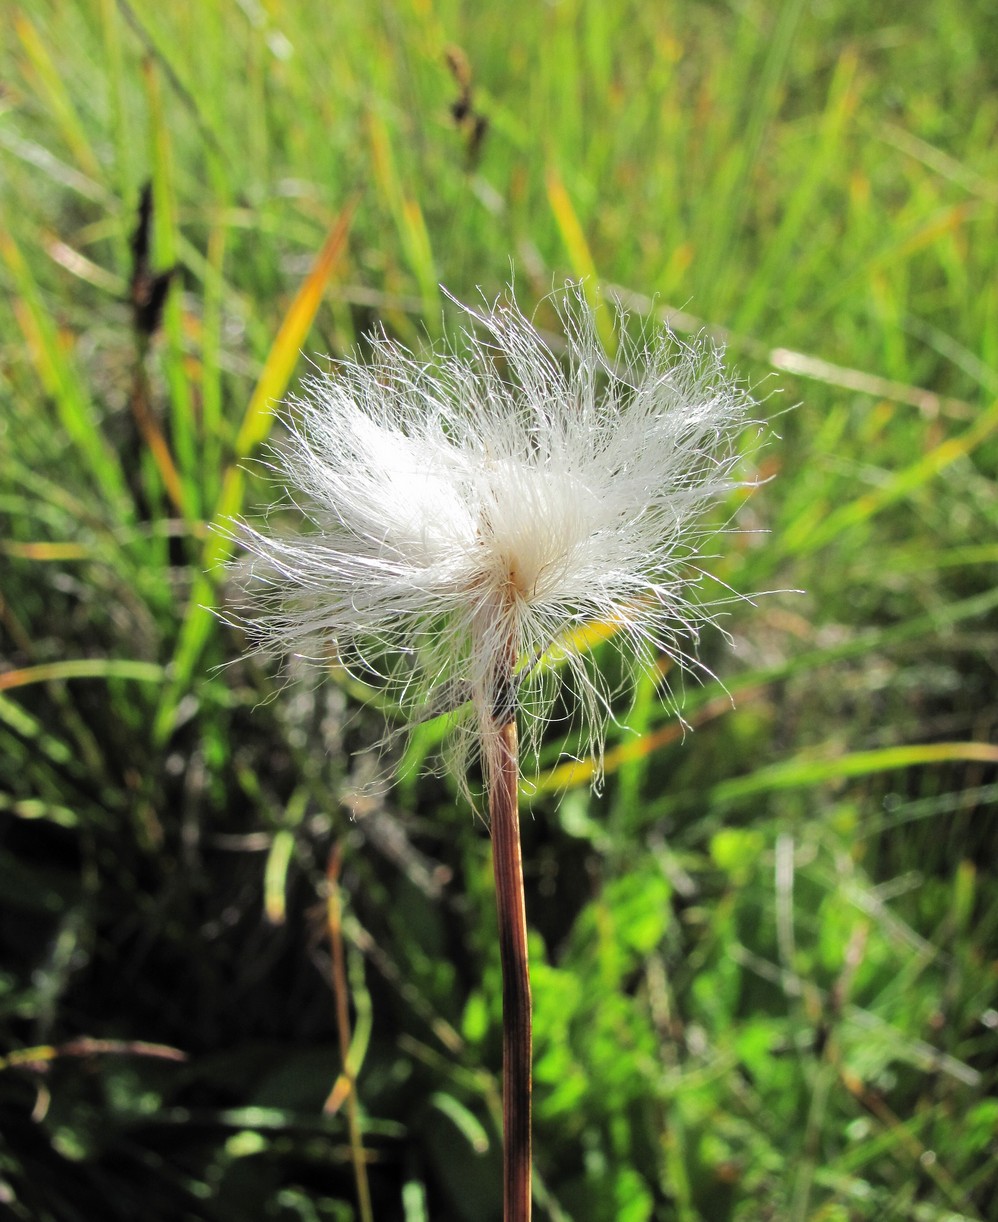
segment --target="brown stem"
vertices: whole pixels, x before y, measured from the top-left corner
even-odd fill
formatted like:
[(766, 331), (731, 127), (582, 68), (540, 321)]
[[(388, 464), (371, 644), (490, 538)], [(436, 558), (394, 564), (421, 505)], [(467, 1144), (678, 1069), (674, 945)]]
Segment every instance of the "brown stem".
[(359, 1211), (362, 1222), (373, 1222), (373, 1216), (357, 1097), (355, 1073), (350, 1058), (351, 1040), (346, 967), (343, 940), (339, 880), (342, 861), (342, 843), (336, 840), (331, 847), (327, 865), (327, 929), (331, 946), (332, 978), (342, 1071), (323, 1107), (324, 1112), (331, 1114), (337, 1110), (345, 1095), (350, 1149), (358, 1198)]
[(504, 1222), (529, 1222), (531, 1215), (531, 1000), (528, 970), (527, 936), (518, 810), (518, 760), (516, 723), (512, 720), (496, 729), (495, 755), (489, 769), (489, 801), (503, 986), (503, 1118), (504, 1140)]

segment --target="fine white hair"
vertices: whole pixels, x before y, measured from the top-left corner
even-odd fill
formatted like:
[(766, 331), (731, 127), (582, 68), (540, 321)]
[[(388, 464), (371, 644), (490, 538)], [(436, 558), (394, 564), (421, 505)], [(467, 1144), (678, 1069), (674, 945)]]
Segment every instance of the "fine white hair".
[(234, 530), (246, 553), (237, 578), (243, 596), (232, 614), (263, 650), (330, 661), (385, 689), (410, 723), (445, 710), (453, 714), (452, 759), (459, 776), (501, 718), (515, 713), (527, 752), (535, 755), (557, 701), (560, 716), (574, 716), (578, 750), (594, 758), (597, 783), (615, 690), (584, 645), (587, 630), (599, 625), (625, 658), (625, 676), (665, 655), (686, 669), (695, 666), (699, 630), (718, 604), (701, 595), (703, 546), (718, 528), (704, 524), (704, 511), (738, 486), (736, 441), (755, 406), (750, 394), (725, 372), (720, 350), (707, 339), (685, 344), (663, 329), (630, 341), (620, 325), (618, 356), (608, 360), (582, 286), (570, 286), (555, 300), (567, 343), (560, 356), (510, 301), (472, 310), (462, 343), (422, 358), (380, 333), (372, 338), (370, 359), (339, 362), (331, 374), (311, 377), (288, 405), (289, 434), (274, 450), (279, 477), (310, 528), (284, 537), (242, 522)]

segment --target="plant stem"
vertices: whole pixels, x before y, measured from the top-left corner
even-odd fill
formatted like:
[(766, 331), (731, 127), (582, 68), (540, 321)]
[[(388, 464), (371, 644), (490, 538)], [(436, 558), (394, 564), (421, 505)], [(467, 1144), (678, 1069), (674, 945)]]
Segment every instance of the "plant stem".
[(343, 942), (339, 879), (342, 860), (342, 843), (336, 840), (331, 847), (327, 865), (327, 928), (331, 946), (333, 991), (342, 1067), (341, 1074), (324, 1106), (324, 1111), (329, 1115), (341, 1104), (345, 1086), (345, 1093), (349, 1141), (361, 1222), (373, 1222), (373, 1215), (356, 1090), (356, 1079), (350, 1056), (350, 1027), (347, 977)]
[(518, 809), (518, 751), (515, 719), (497, 727), (495, 753), (489, 769), (489, 801), (503, 986), (503, 1050), (504, 1222), (529, 1222), (531, 1215), (531, 1058), (532, 1041), (531, 1000), (528, 969), (527, 936)]

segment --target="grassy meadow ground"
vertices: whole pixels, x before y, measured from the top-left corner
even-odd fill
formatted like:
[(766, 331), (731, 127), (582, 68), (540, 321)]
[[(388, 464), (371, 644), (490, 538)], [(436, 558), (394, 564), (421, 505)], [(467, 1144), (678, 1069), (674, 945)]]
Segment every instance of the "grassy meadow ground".
[[(440, 732), (431, 722), (414, 742), (402, 781), (380, 803), (350, 804), (389, 711), (345, 678), (279, 680), (208, 609), (223, 600), (225, 545), (207, 525), (266, 507), (275, 491), (246, 460), (265, 452), (272, 408), (315, 354), (344, 354), (376, 323), (415, 346), (454, 315), (438, 285), (464, 300), (499, 294), (512, 277), (520, 304), (548, 328), (551, 287), (580, 275), (685, 333), (709, 327), (759, 398), (773, 435), (746, 459), (762, 479), (710, 563), (713, 575), (742, 592), (802, 590), (735, 604), (700, 650), (716, 681), (668, 677), (690, 731), (649, 678), (612, 734), (604, 792), (591, 794), (583, 767), (560, 769), (556, 726), (523, 815), (535, 1017), (536, 1216), (562, 1222), (998, 1220), (998, 485), (998, 19), (988, 3), (578, 1), (492, 6), (409, 0), (367, 6), (329, 0), (0, 0), (0, 1213), (34, 1222), (237, 1219), (489, 1222), (499, 1217), (499, 970), (487, 834), (451, 781), (419, 773)], [(362, 1144), (374, 1213), (359, 1208), (355, 1161)], [(355, 1107), (339, 1078), (346, 1036)], [(146, 243), (135, 241), (147, 182)]]

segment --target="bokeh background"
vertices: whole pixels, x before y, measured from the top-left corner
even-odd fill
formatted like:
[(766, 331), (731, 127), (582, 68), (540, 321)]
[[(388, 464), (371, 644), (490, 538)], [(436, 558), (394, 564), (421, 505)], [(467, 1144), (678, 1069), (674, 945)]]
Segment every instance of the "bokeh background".
[[(454, 313), (438, 285), (469, 301), (509, 285), (543, 328), (554, 323), (544, 296), (571, 276), (686, 335), (709, 330), (759, 397), (771, 439), (745, 458), (763, 486), (725, 507), (747, 531), (720, 538), (710, 572), (742, 592), (801, 590), (734, 604), (701, 652), (715, 679), (665, 674), (688, 728), (654, 677), (643, 681), (612, 736), (604, 791), (591, 793), (584, 766), (560, 770), (558, 726), (523, 809), (535, 1014), (537, 1216), (560, 1221), (998, 1219), (998, 817), (998, 489), (998, 20), (989, 0), (861, 4), (848, 0), (570, 0), (490, 6), (441, 1), (0, 0), (0, 1210), (30, 1222), (243, 1219), (490, 1222), (499, 1215), (499, 974), (487, 833), (452, 781), (423, 774), (442, 729), (429, 722), (382, 799), (356, 800), (391, 708), (341, 675), (287, 674), (245, 657), (242, 637), (210, 613), (224, 598), (226, 544), (207, 527), (275, 499), (259, 467), (278, 402), (308, 363), (354, 349), (375, 323), (414, 347), (437, 338)], [(359, 1206), (357, 1161), (364, 1160), (373, 1208)]]

